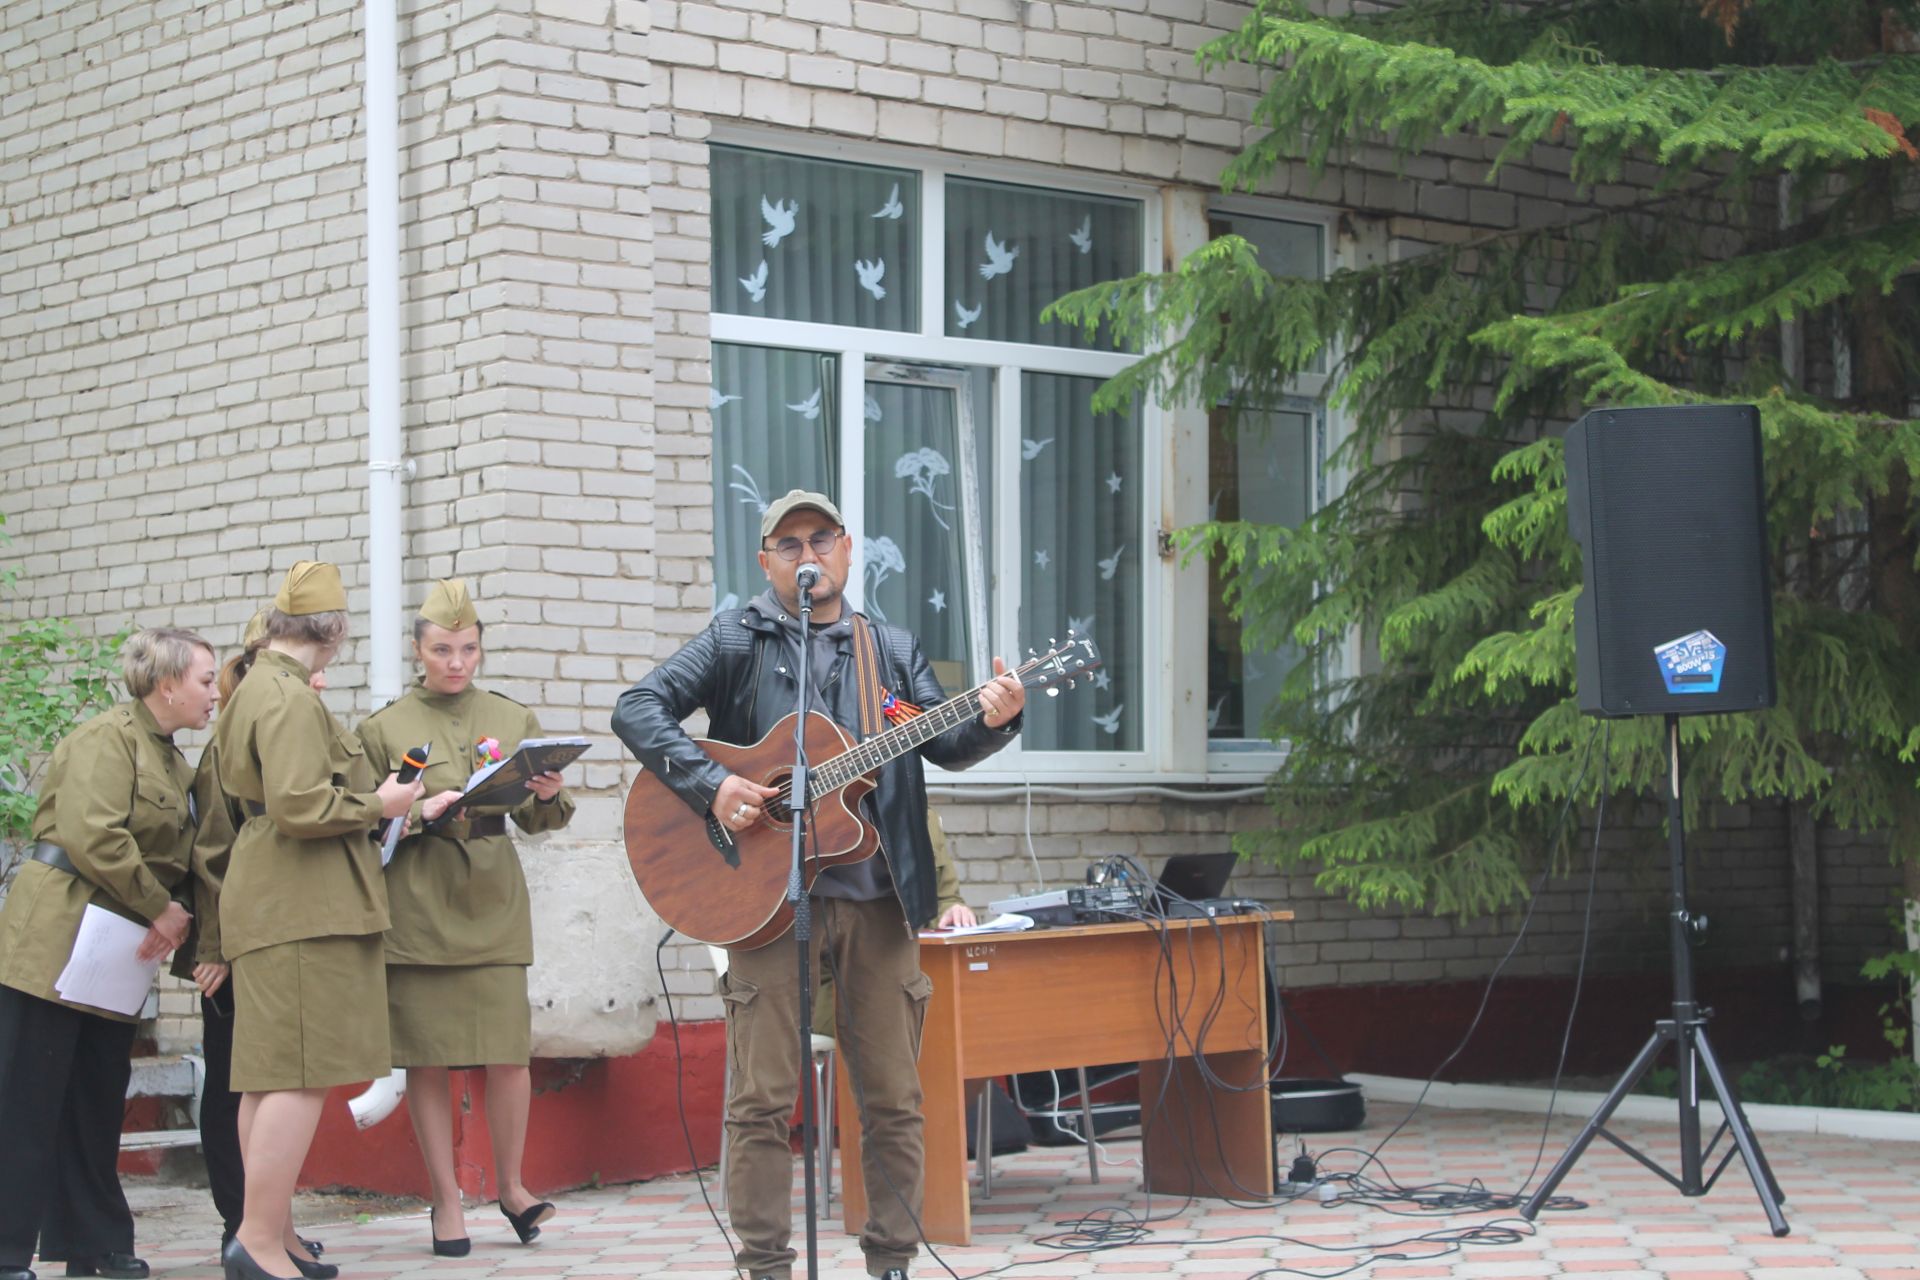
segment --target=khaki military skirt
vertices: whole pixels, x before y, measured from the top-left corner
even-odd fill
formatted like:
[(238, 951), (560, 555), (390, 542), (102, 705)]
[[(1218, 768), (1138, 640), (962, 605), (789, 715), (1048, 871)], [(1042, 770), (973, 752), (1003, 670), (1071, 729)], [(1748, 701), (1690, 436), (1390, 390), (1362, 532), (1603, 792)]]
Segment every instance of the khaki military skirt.
[(230, 1087), (242, 1093), (326, 1087), (383, 1078), (391, 1069), (385, 998), (384, 943), (380, 933), (360, 936), (333, 936), (278, 944), (243, 954), (232, 963), (235, 1018)]
[(526, 966), (506, 964), (466, 966), (393, 965), (387, 968), (387, 997), (395, 1066), (405, 1067), (473, 1067), (489, 1065), (525, 1065), (530, 1059), (530, 1012)]

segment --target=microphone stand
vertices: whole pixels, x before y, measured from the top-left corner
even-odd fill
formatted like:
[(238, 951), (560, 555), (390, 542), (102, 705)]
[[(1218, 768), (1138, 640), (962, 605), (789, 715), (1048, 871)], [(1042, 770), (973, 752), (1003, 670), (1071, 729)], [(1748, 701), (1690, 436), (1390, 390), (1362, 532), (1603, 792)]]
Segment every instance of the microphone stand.
[[(798, 1045), (805, 1131), (813, 1144), (825, 1143), (827, 1137), (818, 1132), (818, 1111), (812, 1066), (811, 900), (803, 876), (804, 849), (810, 808), (808, 763), (805, 742), (812, 682), (811, 635), (812, 585), (803, 575), (798, 581), (800, 633), (795, 736), (795, 761), (790, 782), (791, 858), (787, 895), (794, 917), (793, 933), (798, 951)], [(817, 1217), (815, 1163), (811, 1153), (803, 1151), (806, 1263), (809, 1280), (818, 1275)]]

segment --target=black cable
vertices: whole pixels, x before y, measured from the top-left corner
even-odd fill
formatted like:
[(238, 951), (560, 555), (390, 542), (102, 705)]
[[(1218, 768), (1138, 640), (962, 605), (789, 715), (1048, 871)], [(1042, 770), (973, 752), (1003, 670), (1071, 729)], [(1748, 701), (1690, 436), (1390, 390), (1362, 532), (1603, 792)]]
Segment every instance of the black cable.
[(1596, 724), (1587, 739), (1576, 775), (1545, 843), (1545, 856), (1539, 879), (1530, 893), (1521, 923), (1506, 951), (1487, 978), (1478, 1006), (1462, 1038), (1430, 1074), (1407, 1114), (1372, 1148), (1356, 1173), (1364, 1171), (1368, 1164), (1377, 1161), (1378, 1153), (1394, 1139), (1420, 1110), (1428, 1093), (1440, 1075), (1462, 1053), (1477, 1031), (1489, 1004), (1493, 990), (1506, 966), (1516, 954), (1527, 933), (1542, 891), (1553, 870), (1552, 852), (1567, 819), (1591, 759), (1593, 744), (1600, 733), (1601, 725)]
[[(675, 1089), (678, 1117), (689, 1158), (689, 1163), (707, 1209), (728, 1247), (730, 1261), (737, 1258), (737, 1249), (731, 1235), (708, 1194), (699, 1159), (696, 1152), (686, 1111), (684, 1095), (684, 1062), (678, 1024), (664, 970), (664, 948), (677, 932), (668, 926), (656, 947), (656, 968), (672, 1034), (676, 1062)], [(723, 1096), (721, 1105), (723, 1118), (728, 1100)], [(735, 1262), (733, 1267), (737, 1276), (743, 1274)], [(726, 1141), (723, 1124), (722, 1143)]]
[[(1564, 1026), (1560, 1049), (1547, 1108), (1534, 1161), (1516, 1196), (1524, 1196), (1534, 1177), (1543, 1158), (1571, 1041), (1571, 1035), (1582, 995), (1590, 946), (1600, 846), (1609, 789), (1603, 781), (1596, 809), (1580, 949), (1573, 992)], [(1603, 780), (1610, 753), (1610, 721), (1602, 721), (1603, 731), (1601, 751)]]

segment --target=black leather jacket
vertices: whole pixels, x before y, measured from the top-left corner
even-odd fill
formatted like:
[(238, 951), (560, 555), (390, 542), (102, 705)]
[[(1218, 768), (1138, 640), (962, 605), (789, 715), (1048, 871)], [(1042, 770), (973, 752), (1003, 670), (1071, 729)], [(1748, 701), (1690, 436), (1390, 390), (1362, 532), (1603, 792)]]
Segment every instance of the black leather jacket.
[[(772, 621), (752, 611), (737, 608), (717, 614), (705, 630), (620, 697), (612, 717), (612, 729), (643, 763), (696, 812), (705, 812), (728, 772), (702, 752), (680, 726), (697, 709), (708, 712), (710, 738), (741, 745), (756, 743), (795, 707), (797, 649)], [(867, 806), (907, 920), (916, 930), (934, 919), (937, 896), (921, 761), (907, 754), (884, 765)], [(914, 636), (901, 627), (872, 623), (885, 689), (928, 709), (946, 698)], [(926, 742), (918, 754), (948, 769), (968, 768), (1006, 745), (1020, 729), (1020, 718), (996, 731), (977, 719)], [(842, 641), (816, 708), (858, 735), (858, 695), (849, 640)]]

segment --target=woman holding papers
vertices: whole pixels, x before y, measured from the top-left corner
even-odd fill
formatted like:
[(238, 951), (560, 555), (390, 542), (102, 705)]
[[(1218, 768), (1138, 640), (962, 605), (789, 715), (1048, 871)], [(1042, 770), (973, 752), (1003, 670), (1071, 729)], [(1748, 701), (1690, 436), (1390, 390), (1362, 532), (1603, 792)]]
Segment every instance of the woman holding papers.
[(423, 793), (420, 783), (378, 778), (356, 739), (334, 720), (308, 681), (332, 660), (347, 636), (346, 595), (334, 565), (302, 561), (288, 573), (265, 620), (266, 641), (219, 721), (214, 739), (221, 790), (248, 816), (234, 838), (220, 895), (221, 940), (236, 1005), (230, 1082), (243, 1096), (239, 1120), (245, 1176), (244, 1211), (238, 1235), (222, 1256), (227, 1280), (291, 1277), (320, 1269), (297, 1250), (290, 1223), (291, 1197), (330, 1086), (379, 1078), (390, 1071), (382, 940), (389, 913), (372, 829), (384, 819), (404, 816)]
[[(148, 1264), (133, 1255), (135, 1226), (115, 1172), (136, 1015), (159, 961), (185, 941), (192, 916), (175, 897), (187, 878), (194, 828), (189, 796), (193, 771), (171, 738), (179, 730), (204, 728), (218, 698), (213, 649), (195, 633), (151, 628), (131, 636), (122, 652), (122, 672), (131, 699), (81, 724), (55, 746), (39, 792), (31, 845), (0, 917), (0, 1280), (29, 1280), (37, 1240), (43, 1263), (64, 1259), (68, 1276), (147, 1277)], [(91, 956), (98, 966), (79, 971)]]
[[(433, 1183), (432, 1252), (455, 1258), (470, 1251), (453, 1151), (450, 1068), (486, 1068), (485, 1109), (494, 1152), (499, 1206), (523, 1243), (532, 1240), (554, 1208), (527, 1191), (520, 1176), (531, 1098), (528, 969), (533, 957), (528, 890), (506, 819), (530, 834), (565, 827), (574, 810), (558, 773), (532, 777), (529, 797), (514, 807), (463, 806), (441, 823), (441, 795), (425, 803), (421, 816), (428, 822), (401, 841), (385, 872), (393, 919), (386, 937), (387, 989), (394, 1062), (408, 1069), (408, 1110)], [(363, 722), (359, 730), (370, 764), (386, 769), (411, 747), (430, 743), (424, 779), (430, 792), (462, 786), (477, 767), (512, 754), (522, 741), (541, 734), (533, 713), (515, 701), (474, 686), (482, 658), (482, 626), (463, 579), (436, 582), (414, 622), (414, 646), (423, 675), (407, 693)]]

